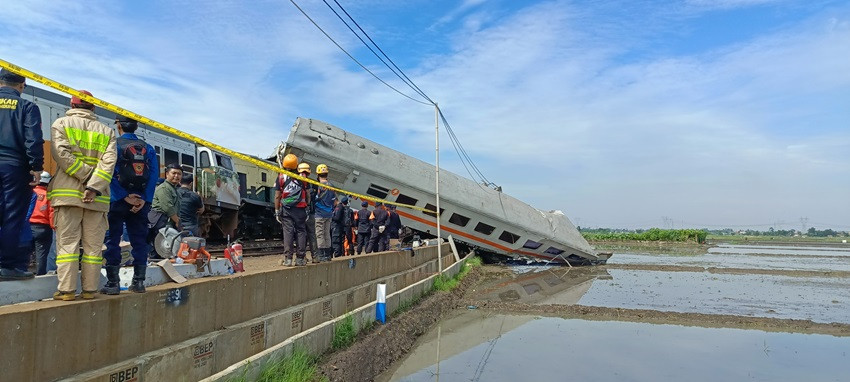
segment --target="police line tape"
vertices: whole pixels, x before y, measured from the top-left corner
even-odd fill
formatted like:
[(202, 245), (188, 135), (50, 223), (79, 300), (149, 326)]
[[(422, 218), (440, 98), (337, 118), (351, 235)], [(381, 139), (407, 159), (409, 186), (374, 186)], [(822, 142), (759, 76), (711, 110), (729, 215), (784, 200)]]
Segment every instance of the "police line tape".
[(339, 188), (325, 185), (315, 180), (303, 177), (298, 174), (227, 148), (169, 126), (120, 107), (81, 92), (68, 86), (33, 72), (4, 60), (0, 58), (0, 67), (65, 93), (78, 97), (82, 100), (101, 107), (112, 112), (135, 120), (139, 122), (162, 130), (193, 142), (198, 145), (208, 147), (223, 153), (277, 173), (284, 174), (339, 193), (366, 200), (432, 213), (437, 212), (417, 206), (385, 200), (344, 190)]

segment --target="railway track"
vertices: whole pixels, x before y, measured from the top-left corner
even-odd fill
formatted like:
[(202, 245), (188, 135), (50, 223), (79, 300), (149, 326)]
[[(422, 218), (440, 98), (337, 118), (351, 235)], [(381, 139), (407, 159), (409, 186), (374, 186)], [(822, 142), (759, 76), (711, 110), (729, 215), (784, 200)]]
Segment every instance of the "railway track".
[[(283, 251), (283, 244), (282, 240), (262, 240), (258, 241), (252, 241), (242, 242), (243, 250), (243, 256), (260, 256), (281, 254)], [(207, 246), (207, 251), (214, 256), (223, 256), (224, 249), (226, 248), (226, 244), (214, 244)]]

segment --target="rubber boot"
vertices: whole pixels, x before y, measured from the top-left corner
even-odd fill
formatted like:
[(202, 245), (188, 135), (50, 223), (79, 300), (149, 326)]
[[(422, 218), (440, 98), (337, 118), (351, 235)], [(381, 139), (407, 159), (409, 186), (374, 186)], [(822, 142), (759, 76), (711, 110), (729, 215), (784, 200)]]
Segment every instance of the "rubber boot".
[(101, 288), (100, 293), (108, 295), (117, 295), (120, 293), (119, 274), (120, 266), (113, 266), (107, 265), (105, 267), (106, 271), (107, 281), (105, 285)]
[(131, 284), (127, 290), (138, 293), (145, 293), (145, 287), (144, 283), (146, 278), (146, 274), (147, 264), (143, 265), (134, 265), (134, 275)]

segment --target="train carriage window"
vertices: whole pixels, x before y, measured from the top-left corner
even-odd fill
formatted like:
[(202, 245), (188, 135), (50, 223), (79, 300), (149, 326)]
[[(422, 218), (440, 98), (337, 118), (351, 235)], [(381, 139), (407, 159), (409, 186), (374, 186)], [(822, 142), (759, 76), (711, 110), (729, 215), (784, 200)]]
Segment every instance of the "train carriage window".
[(206, 151), (201, 151), (200, 156), (200, 167), (205, 168), (207, 168), (211, 166), (210, 157), (208, 152)]
[(489, 225), (482, 222), (479, 222), (476, 226), (474, 230), (478, 232), (482, 233), (486, 235), (490, 235), (495, 229), (495, 227)]
[(501, 240), (512, 244), (517, 242), (519, 240), (520, 236), (513, 233), (507, 231), (503, 231), (499, 238)]
[(373, 184), (370, 184), (370, 185), (366, 193), (369, 195), (374, 196), (381, 199), (385, 199), (388, 195), (389, 189), (384, 187)]
[(240, 186), (240, 195), (242, 199), (247, 198), (247, 174), (239, 172), (238, 175)]
[(261, 174), (261, 182), (265, 183), (267, 180), (267, 173), (263, 172)]
[(536, 242), (532, 240), (527, 240), (525, 244), (524, 243), (523, 248), (530, 249), (537, 249), (542, 246), (542, 243)]
[(564, 250), (561, 250), (554, 247), (549, 247), (545, 252), (545, 253), (553, 255), (559, 255), (565, 252)]
[(233, 170), (233, 168), (232, 163), (230, 158), (217, 153), (215, 155), (216, 161), (218, 166), (222, 167), (228, 170)]
[[(431, 204), (426, 204), (426, 206), (424, 207), (426, 210), (435, 211), (437, 207)], [(434, 217), (438, 216), (435, 213), (423, 211), (423, 213), (430, 216)], [(440, 215), (442, 215), (443, 214), (445, 210), (444, 208), (440, 208)]]
[(195, 158), (191, 155), (185, 154), (181, 154), (181, 159), (182, 163), (181, 164), (189, 167), (192, 168), (195, 166), (194, 159)]
[(415, 204), (419, 201), (418, 200), (403, 194), (399, 194), (397, 197), (396, 202), (404, 204), (413, 205), (417, 205)]
[(469, 223), (470, 219), (470, 218), (460, 215), (456, 213), (453, 213), (448, 221), (459, 226), (464, 227)]
[(164, 165), (167, 166), (171, 164), (178, 164), (179, 166), (179, 154), (175, 151), (168, 149), (164, 149), (164, 161), (165, 159)]

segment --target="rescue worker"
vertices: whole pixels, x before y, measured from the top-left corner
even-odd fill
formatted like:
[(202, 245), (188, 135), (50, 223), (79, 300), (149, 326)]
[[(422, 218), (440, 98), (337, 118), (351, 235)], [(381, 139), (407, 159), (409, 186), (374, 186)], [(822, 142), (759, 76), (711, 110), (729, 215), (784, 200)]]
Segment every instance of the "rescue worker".
[(41, 114), (37, 105), (21, 98), (21, 94), (26, 86), (25, 77), (3, 69), (0, 72), (0, 228), (0, 280), (17, 280), (33, 278), (34, 274), (28, 271), (29, 254), (18, 250), (21, 234), (25, 221), (33, 186), (37, 185), (44, 161)]
[(355, 247), (354, 236), (355, 238), (354, 229), (355, 221), (354, 217), (356, 212), (347, 204), (346, 204), (344, 220), (344, 240), (345, 238), (344, 248), (346, 249), (347, 255), (352, 256), (354, 253)]
[[(317, 241), (320, 261), (330, 261), (332, 256), (332, 249), (331, 226), (333, 214), (334, 204), (336, 200), (336, 193), (328, 188), (319, 186), (317, 191), (315, 203), (316, 222), (315, 224)], [(318, 181), (322, 184), (333, 187), (333, 184), (329, 182), (328, 177), (329, 170), (327, 165), (323, 164), (319, 164), (316, 169)]]
[(362, 208), (355, 213), (354, 221), (357, 228), (357, 255), (361, 254), (365, 248), (367, 254), (371, 252), (371, 248), (369, 244), (371, 231), (371, 224), (369, 218), (371, 214), (368, 208), (368, 201), (362, 201), (361, 206)]
[[(284, 257), (281, 261), (281, 265), (290, 267), (293, 263), (293, 242), (295, 243), (296, 253), (295, 266), (306, 266), (306, 226), (307, 190), (303, 181), (280, 173), (275, 184), (275, 213), (277, 220), (283, 225)], [(281, 164), (283, 168), (291, 171), (296, 169), (298, 165), (298, 158), (293, 154), (287, 154), (283, 159)]]
[(30, 223), (34, 247), (34, 252), (36, 260), (36, 275), (46, 275), (48, 268), (48, 257), (50, 249), (53, 245), (54, 227), (53, 209), (47, 197), (47, 187), (51, 179), (50, 173), (44, 171), (41, 175), (39, 183), (33, 190), (37, 196), (35, 207), (30, 219)]
[(370, 247), (372, 252), (382, 252), (387, 250), (388, 242), (388, 232), (386, 229), (389, 219), (389, 215), (382, 203), (378, 202), (376, 205), (375, 210), (371, 213), (369, 218), (371, 226)]
[(203, 203), (197, 192), (193, 191), (193, 178), (192, 174), (184, 173), (180, 181), (181, 186), (177, 189), (180, 199), (179, 217), (183, 230), (188, 231), (192, 236), (200, 236), (199, 227), (199, 216), (204, 212), (205, 208)]
[[(310, 184), (305, 184), (308, 190), (307, 193), (307, 218), (305, 226), (307, 238), (306, 239), (306, 245), (311, 254), (312, 263), (319, 263), (318, 250), (317, 242), (315, 232), (315, 205), (316, 187)], [(310, 165), (302, 162), (298, 166), (298, 174), (308, 179), (311, 173)]]
[[(182, 176), (182, 169), (177, 163), (167, 164), (165, 171), (165, 181), (156, 186), (154, 193), (150, 212), (148, 214), (148, 231), (147, 242), (152, 245), (160, 229), (168, 225), (179, 231), (183, 230), (179, 217), (180, 203), (180, 197), (177, 192)], [(155, 248), (151, 247), (152, 258), (161, 259), (161, 255), (155, 253)]]
[(141, 293), (145, 292), (144, 284), (147, 266), (147, 258), (150, 251), (147, 239), (148, 233), (148, 215), (152, 205), (159, 171), (159, 164), (154, 147), (137, 137), (134, 132), (138, 129), (138, 121), (119, 115), (114, 122), (120, 135), (116, 141), (117, 160), (110, 185), (111, 194), (105, 253), (107, 282), (99, 292), (109, 295), (116, 295), (120, 293), (119, 274), (122, 259), (120, 244), (125, 228), (132, 250), (134, 273), (131, 283), (128, 289), (133, 292)]
[(340, 201), (334, 208), (332, 220), (333, 224), (332, 231), (333, 238), (332, 242), (333, 246), (333, 257), (339, 257), (345, 254), (344, 248), (345, 240), (351, 240), (351, 220), (350, 216), (351, 210), (348, 205), (349, 204), (349, 200), (347, 196), (343, 196)]
[[(117, 157), (117, 150), (115, 134), (112, 128), (98, 121), (94, 113), (94, 105), (74, 96), (71, 100), (71, 109), (66, 112), (66, 116), (58, 119), (52, 124), (52, 155), (59, 168), (48, 188), (48, 195), (54, 208), (54, 216), (56, 229), (58, 290), (54, 295), (55, 300), (74, 301), (77, 288), (77, 269), (81, 268), (82, 299), (93, 299), (98, 289), (102, 262), (102, 248), (107, 226), (107, 215), (110, 205), (110, 188)], [(82, 256), (77, 252), (82, 240)], [(88, 91), (81, 90), (83, 94), (91, 95)]]
[(389, 214), (387, 227), (388, 235), (388, 248), (397, 249), (400, 243), (400, 235), (402, 230), (402, 226), (399, 215), (396, 210), (396, 205), (388, 205), (389, 210), (388, 213)]

